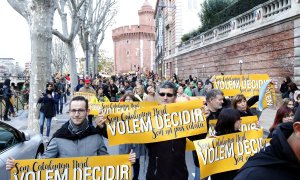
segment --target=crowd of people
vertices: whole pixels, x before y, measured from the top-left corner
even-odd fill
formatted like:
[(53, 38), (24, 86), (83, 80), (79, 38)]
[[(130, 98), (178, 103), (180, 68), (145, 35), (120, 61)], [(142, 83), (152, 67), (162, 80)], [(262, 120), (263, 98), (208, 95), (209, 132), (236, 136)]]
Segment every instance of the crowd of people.
[[(205, 96), (205, 114), (207, 123), (213, 119), (217, 119), (217, 123), (215, 129), (215, 136), (219, 136), (227, 134), (239, 132), (241, 123), (241, 117), (256, 115), (260, 114), (257, 109), (250, 107), (258, 101), (259, 97), (255, 96), (248, 99), (241, 93), (233, 97), (225, 98), (223, 92), (217, 89), (214, 89), (213, 84), (209, 78), (204, 81), (191, 76), (186, 80), (179, 80), (175, 73), (171, 80), (160, 79), (154, 76), (139, 76), (131, 75), (113, 76), (109, 78), (98, 76), (94, 79), (89, 76), (83, 77), (78, 77), (78, 85), (75, 87), (70, 87), (68, 75), (59, 77), (56, 75), (52, 82), (47, 83), (46, 90), (42, 95), (38, 102), (43, 104), (40, 109), (40, 119), (41, 134), (43, 134), (44, 121), (47, 119), (47, 129), (46, 136), (49, 136), (51, 127), (51, 119), (57, 114), (62, 113), (63, 103), (66, 103), (66, 97), (69, 93), (71, 88), (76, 92), (89, 92), (95, 94), (99, 102), (120, 102), (143, 101), (153, 101), (162, 104), (176, 103), (180, 99), (190, 100), (194, 97), (201, 96)], [(211, 180), (244, 179), (258, 179), (262, 178), (269, 179), (299, 179), (300, 175), (300, 110), (296, 111), (298, 109), (300, 101), (300, 92), (294, 82), (287, 76), (280, 89), (282, 93), (283, 103), (278, 109), (273, 123), (269, 130), (270, 131), (271, 145), (267, 147), (248, 160), (244, 167), (239, 170), (230, 171), (212, 175)], [(186, 138), (177, 139), (142, 145), (128, 144), (120, 146), (120, 154), (131, 153), (130, 160), (134, 163), (133, 167), (134, 173), (133, 179), (138, 179), (140, 170), (139, 163), (140, 156), (147, 155), (149, 159), (146, 176), (146, 180), (164, 180), (168, 179), (177, 180), (183, 180), (188, 179), (188, 174), (185, 156)], [(70, 120), (57, 131), (53, 136), (44, 155), (46, 158), (57, 157), (62, 157), (85, 156), (94, 155), (93, 153), (73, 152), (61, 152), (59, 147), (68, 144), (73, 147), (72, 141), (84, 135), (83, 131), (89, 129), (89, 135), (97, 142), (90, 147), (96, 149), (99, 155), (107, 153), (105, 145), (102, 142), (102, 136), (107, 137), (105, 130), (105, 121), (103, 113), (96, 117), (88, 114), (88, 102), (79, 96), (73, 98), (70, 103), (68, 112), (70, 116)], [(193, 155), (195, 167), (195, 180), (200, 178), (200, 173), (198, 158), (194, 150)], [(188, 137), (192, 141), (206, 138), (207, 133), (194, 136)], [(9, 158), (6, 164), (8, 171), (14, 166), (13, 158)], [(80, 115), (81, 122), (76, 122)], [(94, 118), (96, 124), (92, 123)]]

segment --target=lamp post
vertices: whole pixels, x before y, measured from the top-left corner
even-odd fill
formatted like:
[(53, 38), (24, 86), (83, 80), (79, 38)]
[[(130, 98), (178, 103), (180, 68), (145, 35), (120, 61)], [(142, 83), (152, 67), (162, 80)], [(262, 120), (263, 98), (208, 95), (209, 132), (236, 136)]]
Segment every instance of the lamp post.
[(240, 74), (242, 74), (242, 70), (243, 60), (239, 60), (240, 68)]

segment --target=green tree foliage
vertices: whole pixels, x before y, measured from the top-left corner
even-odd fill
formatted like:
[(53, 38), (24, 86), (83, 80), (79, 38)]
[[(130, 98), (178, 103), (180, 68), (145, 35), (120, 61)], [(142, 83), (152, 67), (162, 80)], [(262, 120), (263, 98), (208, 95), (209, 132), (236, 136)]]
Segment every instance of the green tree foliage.
[(200, 29), (202, 30), (200, 31), (205, 31), (219, 24), (220, 23), (220, 19), (214, 16), (229, 6), (232, 2), (232, 0), (205, 0), (203, 4), (202, 5), (202, 10), (199, 14), (199, 17), (201, 21), (202, 25)]
[(183, 42), (187, 41), (191, 38), (196, 36), (204, 32), (229, 20), (232, 18), (237, 16), (251, 9), (260, 4), (262, 4), (268, 1), (269, 0), (205, 0), (202, 5), (202, 11), (198, 13), (201, 23), (202, 23), (201, 28), (200, 26), (196, 32), (195, 31), (195, 30), (191, 32), (184, 35), (183, 36), (181, 40)]

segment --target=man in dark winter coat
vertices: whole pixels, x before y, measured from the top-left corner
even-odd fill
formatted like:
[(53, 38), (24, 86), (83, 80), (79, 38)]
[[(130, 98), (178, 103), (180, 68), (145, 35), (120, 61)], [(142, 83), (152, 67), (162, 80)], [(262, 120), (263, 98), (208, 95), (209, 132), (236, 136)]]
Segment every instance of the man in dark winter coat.
[[(177, 139), (160, 142), (145, 144), (148, 149), (149, 163), (147, 171), (146, 180), (188, 180), (188, 172), (185, 160), (186, 142), (186, 138)], [(174, 103), (176, 98), (176, 87), (174, 83), (170, 82), (164, 82), (160, 87), (159, 92), (160, 100), (161, 104), (165, 104)], [(206, 133), (194, 136), (188, 138), (192, 140), (204, 138), (206, 135)]]
[(248, 162), (243, 166), (237, 175), (233, 180), (241, 180), (248, 179), (246, 180), (271, 179), (282, 179), (295, 180), (300, 178), (300, 108), (298, 108), (293, 122), (289, 123), (283, 123), (275, 129), (272, 138), (270, 145), (260, 152), (249, 158)]

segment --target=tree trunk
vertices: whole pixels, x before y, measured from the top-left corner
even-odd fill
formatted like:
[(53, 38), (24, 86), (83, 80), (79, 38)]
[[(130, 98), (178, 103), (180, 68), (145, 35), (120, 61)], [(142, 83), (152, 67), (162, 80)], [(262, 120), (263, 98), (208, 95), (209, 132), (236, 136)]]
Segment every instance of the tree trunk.
[(71, 94), (73, 93), (73, 89), (77, 86), (78, 82), (77, 71), (76, 65), (75, 50), (73, 42), (69, 43), (66, 43), (68, 58), (70, 71), (71, 87)]
[(93, 68), (97, 71), (95, 72), (94, 73), (94, 74), (98, 74), (99, 70), (98, 72), (98, 68), (99, 54), (98, 50), (99, 48), (95, 45), (94, 44), (93, 52), (93, 56), (94, 66), (97, 68)]
[(46, 84), (51, 78), (51, 60), (52, 36), (52, 27), (53, 23), (54, 7), (53, 2), (49, 1), (44, 1), (44, 3), (39, 3), (39, 6), (33, 6), (31, 9), (33, 14), (30, 19), (27, 19), (29, 24), (31, 40), (31, 64), (30, 87), (29, 107), (28, 120), (28, 128), (36, 132), (39, 132), (39, 120), (38, 118), (39, 110), (37, 107), (37, 102), (40, 95), (44, 92), (46, 88)]

